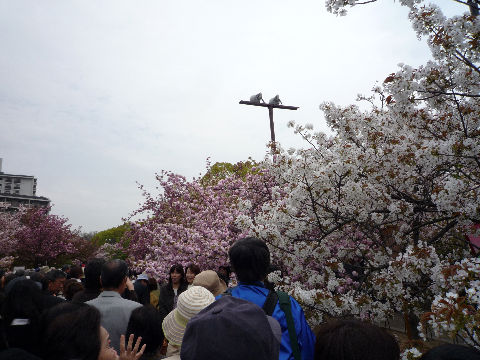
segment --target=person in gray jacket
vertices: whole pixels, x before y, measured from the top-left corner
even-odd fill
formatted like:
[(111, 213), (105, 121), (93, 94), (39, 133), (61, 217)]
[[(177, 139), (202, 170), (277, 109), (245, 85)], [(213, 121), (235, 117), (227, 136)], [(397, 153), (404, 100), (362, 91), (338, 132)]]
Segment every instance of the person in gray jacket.
[(136, 302), (124, 299), (121, 296), (127, 286), (128, 266), (123, 260), (116, 259), (103, 264), (100, 279), (102, 284), (103, 290), (97, 298), (85, 303), (98, 309), (102, 316), (101, 325), (110, 333), (111, 345), (118, 353), (120, 350), (120, 342), (119, 344), (120, 335), (125, 335), (129, 319), (132, 311), (142, 305)]

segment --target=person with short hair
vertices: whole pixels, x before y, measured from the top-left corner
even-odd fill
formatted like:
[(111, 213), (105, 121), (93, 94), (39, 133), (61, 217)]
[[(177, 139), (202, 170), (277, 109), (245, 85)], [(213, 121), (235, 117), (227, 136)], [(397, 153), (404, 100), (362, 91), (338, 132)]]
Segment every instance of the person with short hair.
[(101, 292), (102, 285), (100, 279), (102, 267), (105, 263), (105, 260), (102, 258), (93, 258), (88, 261), (84, 271), (84, 283), (85, 289), (75, 294), (72, 299), (73, 302), (82, 303), (92, 300), (98, 297)]
[(445, 344), (433, 348), (429, 350), (421, 356), (419, 360), (480, 360), (480, 351), (474, 348), (462, 345), (454, 344)]
[(63, 286), (66, 280), (66, 275), (63, 271), (55, 269), (53, 269), (48, 272), (45, 277), (48, 282), (47, 290), (49, 294), (56, 296), (58, 296), (63, 290)]
[(77, 279), (79, 282), (84, 275), (82, 267), (78, 265), (73, 265), (75, 266), (70, 267), (70, 271), (68, 275), (69, 275), (69, 279)]
[(83, 290), (84, 288), (81, 282), (78, 282), (76, 278), (71, 278), (65, 281), (63, 292), (66, 301), (72, 301), (74, 295), (78, 292)]
[[(231, 264), (239, 282), (238, 285), (230, 290), (230, 294), (235, 297), (241, 298), (253, 302), (262, 308), (266, 303), (270, 290), (266, 288), (263, 282), (267, 275), (270, 265), (270, 253), (268, 248), (264, 241), (253, 237), (248, 237), (236, 241), (229, 250), (229, 256)], [(293, 325), (296, 333), (292, 337), (296, 335), (299, 353), (302, 360), (313, 359), (315, 340), (315, 336), (306, 321), (303, 309), (293, 297), (289, 296), (290, 308), (293, 319)], [(294, 349), (291, 343), (286, 314), (281, 308), (278, 300), (275, 300), (275, 305), (271, 314), (280, 324), (282, 331), (282, 339), (279, 358), (281, 360), (294, 360)]]
[(117, 352), (121, 350), (119, 340), (121, 335), (126, 333), (128, 322), (132, 311), (142, 305), (136, 302), (122, 298), (121, 295), (125, 290), (127, 285), (128, 267), (124, 260), (115, 259), (107, 262), (102, 266), (101, 277), (101, 283), (104, 289), (97, 298), (86, 302), (86, 304), (93, 306), (99, 310), (102, 315), (101, 325), (107, 330), (111, 336), (111, 342), (112, 346)]
[(141, 344), (146, 346), (144, 353), (141, 359), (144, 360), (154, 360), (159, 359), (161, 355), (159, 353), (164, 340), (164, 336), (162, 328), (162, 323), (163, 319), (157, 310), (150, 304), (138, 308), (132, 311), (127, 328), (127, 335), (133, 334), (137, 337), (141, 337)]
[(134, 288), (136, 295), (138, 299), (138, 302), (144, 305), (150, 304), (150, 293), (149, 284), (148, 279), (149, 281), (148, 275), (144, 273), (141, 273), (137, 278), (134, 283)]
[(400, 357), (400, 350), (396, 339), (386, 331), (370, 323), (353, 320), (335, 320), (322, 325), (317, 333), (317, 339), (315, 347), (315, 355), (314, 360), (329, 360), (333, 359), (342, 360), (398, 360)]

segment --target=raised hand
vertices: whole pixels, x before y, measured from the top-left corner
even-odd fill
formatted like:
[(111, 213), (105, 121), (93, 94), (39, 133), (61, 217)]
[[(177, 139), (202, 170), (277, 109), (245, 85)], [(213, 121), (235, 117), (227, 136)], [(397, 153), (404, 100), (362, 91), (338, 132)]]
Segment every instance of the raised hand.
[(143, 354), (146, 347), (145, 343), (139, 351), (139, 348), (142, 338), (138, 337), (134, 347), (132, 349), (134, 334), (130, 334), (128, 341), (127, 347), (125, 349), (125, 335), (121, 335), (120, 340), (120, 353), (119, 360), (138, 360)]

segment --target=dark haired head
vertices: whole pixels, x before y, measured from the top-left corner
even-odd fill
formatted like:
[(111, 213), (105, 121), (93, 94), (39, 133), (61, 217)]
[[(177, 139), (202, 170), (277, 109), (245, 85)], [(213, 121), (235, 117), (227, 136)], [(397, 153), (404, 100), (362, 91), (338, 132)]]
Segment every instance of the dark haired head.
[(55, 269), (48, 272), (45, 277), (48, 282), (48, 289), (51, 294), (57, 294), (63, 290), (63, 285), (66, 279), (66, 275), (63, 271)]
[(63, 291), (65, 298), (67, 301), (71, 301), (74, 295), (78, 292), (84, 289), (84, 288), (81, 282), (77, 281), (78, 280), (73, 278), (68, 280), (67, 280), (64, 285), (64, 289)]
[(314, 360), (398, 360), (400, 356), (400, 352), (398, 344), (394, 337), (382, 329), (372, 324), (354, 320), (336, 320), (322, 325), (317, 333)]
[(66, 274), (62, 271), (57, 269), (52, 269), (54, 270), (50, 270), (45, 276), (50, 282), (54, 282), (56, 280), (62, 278), (66, 278)]
[[(38, 352), (40, 344), (38, 338), (37, 333), (39, 326), (39, 321), (40, 315), (44, 309), (43, 296), (40, 288), (34, 281), (23, 278), (17, 278), (9, 284), (7, 295), (3, 303), (2, 312), (2, 316), (5, 327), (6, 337), (10, 347), (19, 347), (31, 352)], [(19, 323), (12, 322), (14, 319), (26, 319)]]
[(101, 316), (99, 311), (95, 308), (85, 304), (67, 303), (63, 303), (53, 307), (42, 315), (41, 325), (42, 331), (41, 337), (43, 354), (42, 358), (52, 360), (76, 359), (91, 360), (97, 360), (100, 352), (101, 343), (100, 338), (100, 324)]
[(136, 338), (142, 336), (142, 341), (140, 347), (146, 344), (145, 354), (154, 354), (160, 347), (163, 342), (164, 338), (162, 327), (163, 318), (157, 310), (152, 305), (148, 304), (132, 311), (127, 328), (127, 339), (130, 334), (134, 334)]
[(120, 288), (124, 281), (128, 275), (128, 267), (124, 260), (115, 259), (107, 262), (102, 266), (101, 275), (101, 282), (103, 286), (104, 290), (111, 290)]
[(171, 286), (172, 282), (171, 275), (174, 271), (181, 274), (181, 283), (185, 283), (186, 281), (185, 276), (185, 272), (183, 266), (180, 264), (176, 264), (172, 266), (169, 271), (169, 277), (168, 282)]
[(187, 272), (187, 270), (189, 270), (196, 275), (197, 275), (201, 272), (199, 266), (191, 263), (192, 264), (188, 264), (185, 268), (185, 272)]
[(156, 279), (150, 277), (148, 280), (148, 287), (150, 291), (154, 291), (158, 289), (158, 283)]
[(82, 277), (83, 273), (82, 267), (77, 265), (70, 267), (70, 271), (69, 274), (70, 278), (74, 278), (79, 279)]
[(431, 349), (421, 356), (420, 360), (480, 360), (480, 351), (473, 348), (461, 345), (451, 344), (445, 344)]
[(102, 288), (101, 284), (100, 279), (102, 268), (106, 261), (102, 258), (94, 258), (90, 259), (86, 265), (84, 272), (85, 278), (85, 288), (91, 290), (98, 290)]
[(253, 237), (248, 237), (236, 241), (230, 249), (228, 254), (234, 271), (236, 274), (239, 281), (246, 283), (253, 283), (259, 281), (263, 281), (267, 275), (270, 264), (270, 252), (265, 242)]

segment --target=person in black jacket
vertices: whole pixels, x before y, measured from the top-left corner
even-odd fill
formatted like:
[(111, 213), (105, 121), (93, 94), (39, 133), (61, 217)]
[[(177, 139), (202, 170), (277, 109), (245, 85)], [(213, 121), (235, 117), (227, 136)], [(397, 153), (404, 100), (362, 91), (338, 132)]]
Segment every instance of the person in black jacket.
[(169, 274), (169, 278), (168, 283), (164, 285), (160, 288), (160, 292), (158, 306), (159, 311), (162, 316), (165, 316), (176, 307), (176, 302), (180, 294), (188, 288), (188, 284), (185, 278), (185, 273), (182, 265), (178, 264), (174, 264), (170, 269)]

